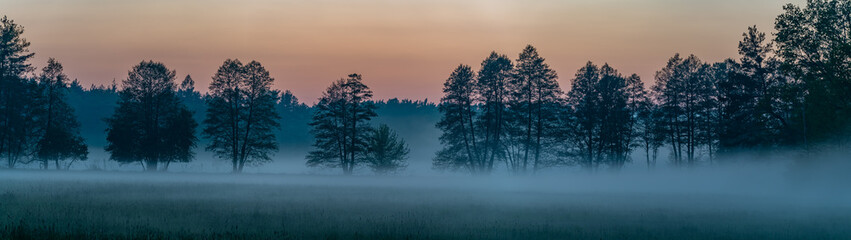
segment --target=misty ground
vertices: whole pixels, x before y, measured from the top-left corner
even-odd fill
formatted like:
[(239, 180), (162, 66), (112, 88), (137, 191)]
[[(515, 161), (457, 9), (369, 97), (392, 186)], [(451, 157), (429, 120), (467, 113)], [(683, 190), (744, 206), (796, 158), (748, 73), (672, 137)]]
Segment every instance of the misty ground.
[(814, 188), (789, 182), (784, 174), (758, 174), (745, 170), (733, 172), (719, 170), (683, 171), (664, 173), (578, 174), (544, 177), (461, 177), (457, 176), (399, 177), (248, 174), (101, 172), (67, 172), (24, 170), (1, 170), (0, 175), (0, 239), (100, 239), (107, 238), (178, 239), (197, 238), (256, 239), (794, 239), (851, 239), (851, 191), (842, 187)]

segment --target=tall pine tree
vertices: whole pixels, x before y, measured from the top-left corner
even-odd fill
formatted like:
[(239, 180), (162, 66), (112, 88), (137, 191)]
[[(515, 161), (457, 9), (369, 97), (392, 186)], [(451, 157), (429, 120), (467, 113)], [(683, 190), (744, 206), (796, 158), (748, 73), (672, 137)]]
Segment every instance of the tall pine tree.
[(533, 46), (529, 45), (520, 53), (515, 65), (514, 75), (511, 82), (511, 86), (513, 90), (508, 110), (512, 128), (509, 134), (521, 145), (517, 158), (518, 168), (513, 170), (519, 172), (536, 171), (545, 165), (541, 158), (554, 157), (548, 147), (554, 143), (554, 131), (559, 125), (558, 113), (562, 100), (562, 92), (558, 85), (556, 72), (549, 67), (539, 55)]
[[(87, 160), (88, 148), (80, 134), (79, 130), (80, 126), (74, 111), (66, 101), (68, 88), (68, 77), (64, 74), (62, 65), (54, 59), (50, 58), (47, 65), (43, 69), (38, 79), (42, 89), (43, 107), (42, 135), (38, 142), (36, 155), (41, 162), (41, 167), (47, 169), (50, 161), (53, 161), (56, 169), (62, 169), (60, 162), (67, 159), (72, 159), (71, 164), (75, 160)], [(65, 167), (70, 167), (70, 163)]]
[(505, 160), (504, 138), (506, 134), (507, 124), (506, 112), (510, 91), (509, 86), (509, 82), (512, 76), (513, 65), (510, 59), (506, 55), (502, 55), (492, 52), (481, 64), (476, 84), (476, 89), (478, 101), (481, 105), (481, 113), (476, 122), (477, 127), (481, 130), (480, 144), (482, 148), (482, 156), (486, 162), (485, 171), (492, 171), (496, 162)]
[(7, 167), (12, 168), (24, 157), (30, 154), (38, 138), (37, 126), (38, 122), (37, 104), (35, 96), (39, 96), (40, 91), (34, 81), (27, 79), (25, 75), (33, 70), (28, 60), (35, 54), (28, 50), (30, 44), (22, 35), (24, 31), (23, 27), (17, 24), (12, 20), (4, 16), (0, 21), (0, 158), (6, 158)]
[(476, 83), (475, 74), (469, 66), (461, 64), (453, 71), (445, 82), (443, 90), (444, 95), (439, 105), (439, 110), (443, 116), (436, 126), (444, 133), (439, 137), (443, 147), (437, 154), (433, 162), (433, 166), (438, 169), (448, 169), (453, 170), (464, 169), (474, 174), (478, 174), (488, 169), (488, 164), (482, 156), (477, 133), (477, 127), (474, 122), (478, 115), (475, 102), (476, 98)]
[(307, 166), (322, 166), (336, 168), (341, 168), (344, 174), (351, 175), (358, 164), (364, 162), (369, 146), (369, 137), (372, 129), (369, 125), (369, 121), (376, 116), (375, 105), (372, 101), (372, 91), (363, 83), (361, 74), (351, 74), (345, 79), (341, 79), (331, 84), (317, 103), (312, 123), (310, 123), (315, 140), (314, 145), (314, 150), (307, 155)]

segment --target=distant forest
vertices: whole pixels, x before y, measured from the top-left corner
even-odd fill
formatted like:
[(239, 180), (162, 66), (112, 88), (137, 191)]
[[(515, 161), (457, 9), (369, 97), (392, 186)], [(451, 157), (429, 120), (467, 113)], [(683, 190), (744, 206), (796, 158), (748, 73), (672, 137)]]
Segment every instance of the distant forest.
[(107, 86), (84, 86), (64, 74), (60, 61), (51, 58), (43, 69), (35, 69), (30, 62), (29, 42), (24, 38), (24, 28), (4, 16), (0, 22), (0, 156), (8, 169), (35, 164), (44, 169), (68, 169), (76, 162), (87, 160), (90, 149), (105, 149), (111, 160), (124, 164), (138, 164), (148, 171), (166, 171), (171, 163), (191, 162), (201, 150), (231, 165), (234, 173), (275, 160), (275, 153), (303, 153), (306, 166), (337, 169), (348, 175), (365, 168), (379, 175), (403, 172), (412, 153), (439, 141), (439, 151), (429, 154), (433, 169), (481, 174), (503, 171), (515, 174), (532, 174), (542, 169), (557, 167), (576, 167), (593, 171), (599, 169), (619, 169), (636, 160), (650, 169), (656, 166), (661, 151), (666, 164), (683, 167), (711, 164), (742, 152), (762, 154), (791, 150), (802, 153), (849, 147), (851, 111), (851, 0), (809, 0), (805, 6), (787, 5), (775, 21), (774, 34), (768, 35), (754, 26), (746, 28), (738, 45), (739, 57), (708, 63), (693, 55), (674, 54), (655, 75), (649, 86), (636, 74), (620, 73), (613, 65), (589, 62), (570, 75), (570, 87), (559, 86), (558, 75), (531, 44), (522, 49), (516, 58), (492, 51), (477, 68), (462, 64), (450, 70), (439, 102), (392, 99), (375, 101), (361, 74), (353, 73), (333, 82), (312, 107), (305, 104), (288, 91), (270, 89), (274, 79), (260, 62), (226, 59), (214, 75), (209, 90), (199, 91), (192, 76), (176, 76), (176, 72), (158, 61), (142, 61), (129, 70), (126, 78)]

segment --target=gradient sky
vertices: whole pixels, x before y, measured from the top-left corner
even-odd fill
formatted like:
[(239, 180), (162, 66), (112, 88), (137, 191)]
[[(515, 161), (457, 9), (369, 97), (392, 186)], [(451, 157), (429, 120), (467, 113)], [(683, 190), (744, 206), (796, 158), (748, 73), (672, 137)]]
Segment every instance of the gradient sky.
[(35, 67), (44, 66), (48, 57), (55, 57), (63, 64), (68, 75), (81, 81), (83, 85), (106, 84), (126, 78), (128, 69), (143, 60), (161, 61), (178, 73), (179, 82), (187, 73), (193, 77), (199, 90), (206, 91), (212, 75), (225, 59), (256, 60), (262, 63), (276, 80), (275, 89), (291, 89), (303, 102), (312, 103), (331, 82), (353, 72), (360, 73), (379, 99), (397, 97), (419, 99), (439, 100), (443, 81), (459, 63), (468, 64), (478, 69), (482, 60), (493, 50), (515, 58), (526, 44), (533, 44), (557, 72), (562, 88), (566, 90), (576, 70), (590, 60), (600, 64), (607, 62), (625, 74), (638, 73), (646, 83), (651, 83), (653, 75), (675, 53), (694, 54), (706, 61), (719, 61), (728, 57), (737, 57), (737, 43), (748, 26), (756, 25), (763, 31), (772, 32), (774, 19), (786, 3), (802, 4), (803, 0), (537, 0), (371, 0), (363, 1), (341, 0), (219, 0), (199, 1), (149, 0), (0, 0), (0, 14), (6, 15), (25, 27), (25, 36), (32, 44)]

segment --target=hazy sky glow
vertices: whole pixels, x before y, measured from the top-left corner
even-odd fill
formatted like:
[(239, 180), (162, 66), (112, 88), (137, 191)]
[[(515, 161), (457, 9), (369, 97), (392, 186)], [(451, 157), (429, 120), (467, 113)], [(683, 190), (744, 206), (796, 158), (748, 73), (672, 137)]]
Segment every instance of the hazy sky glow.
[(237, 58), (243, 61), (257, 60), (265, 66), (276, 80), (275, 88), (292, 90), (303, 102), (312, 103), (332, 81), (353, 72), (360, 72), (379, 100), (394, 97), (437, 100), (441, 97), (442, 83), (454, 67), (461, 63), (477, 67), (492, 50), (509, 55), (513, 60), (526, 44), (533, 44), (560, 76), (559, 81), (566, 90), (576, 70), (589, 60), (599, 64), (607, 62), (625, 74), (638, 73), (646, 83), (652, 82), (653, 73), (674, 53), (695, 54), (705, 61), (717, 61), (737, 55), (736, 44), (748, 25), (757, 25), (762, 31), (772, 31), (774, 19), (786, 3), (802, 4), (803, 0), (643, 0), (539, 0), (378, 0), (360, 1), (338, 0), (212, 0), (208, 1), (128, 0), (0, 0), (0, 14), (6, 15), (25, 27), (25, 37), (32, 43), (31, 50), (36, 53), (34, 65), (41, 68), (49, 57), (56, 57), (65, 67), (65, 72), (72, 78), (77, 78), (86, 86), (124, 79), (131, 66), (147, 59), (163, 62), (178, 73), (179, 81), (187, 74), (193, 75), (199, 90), (205, 91), (212, 76), (226, 58)]

